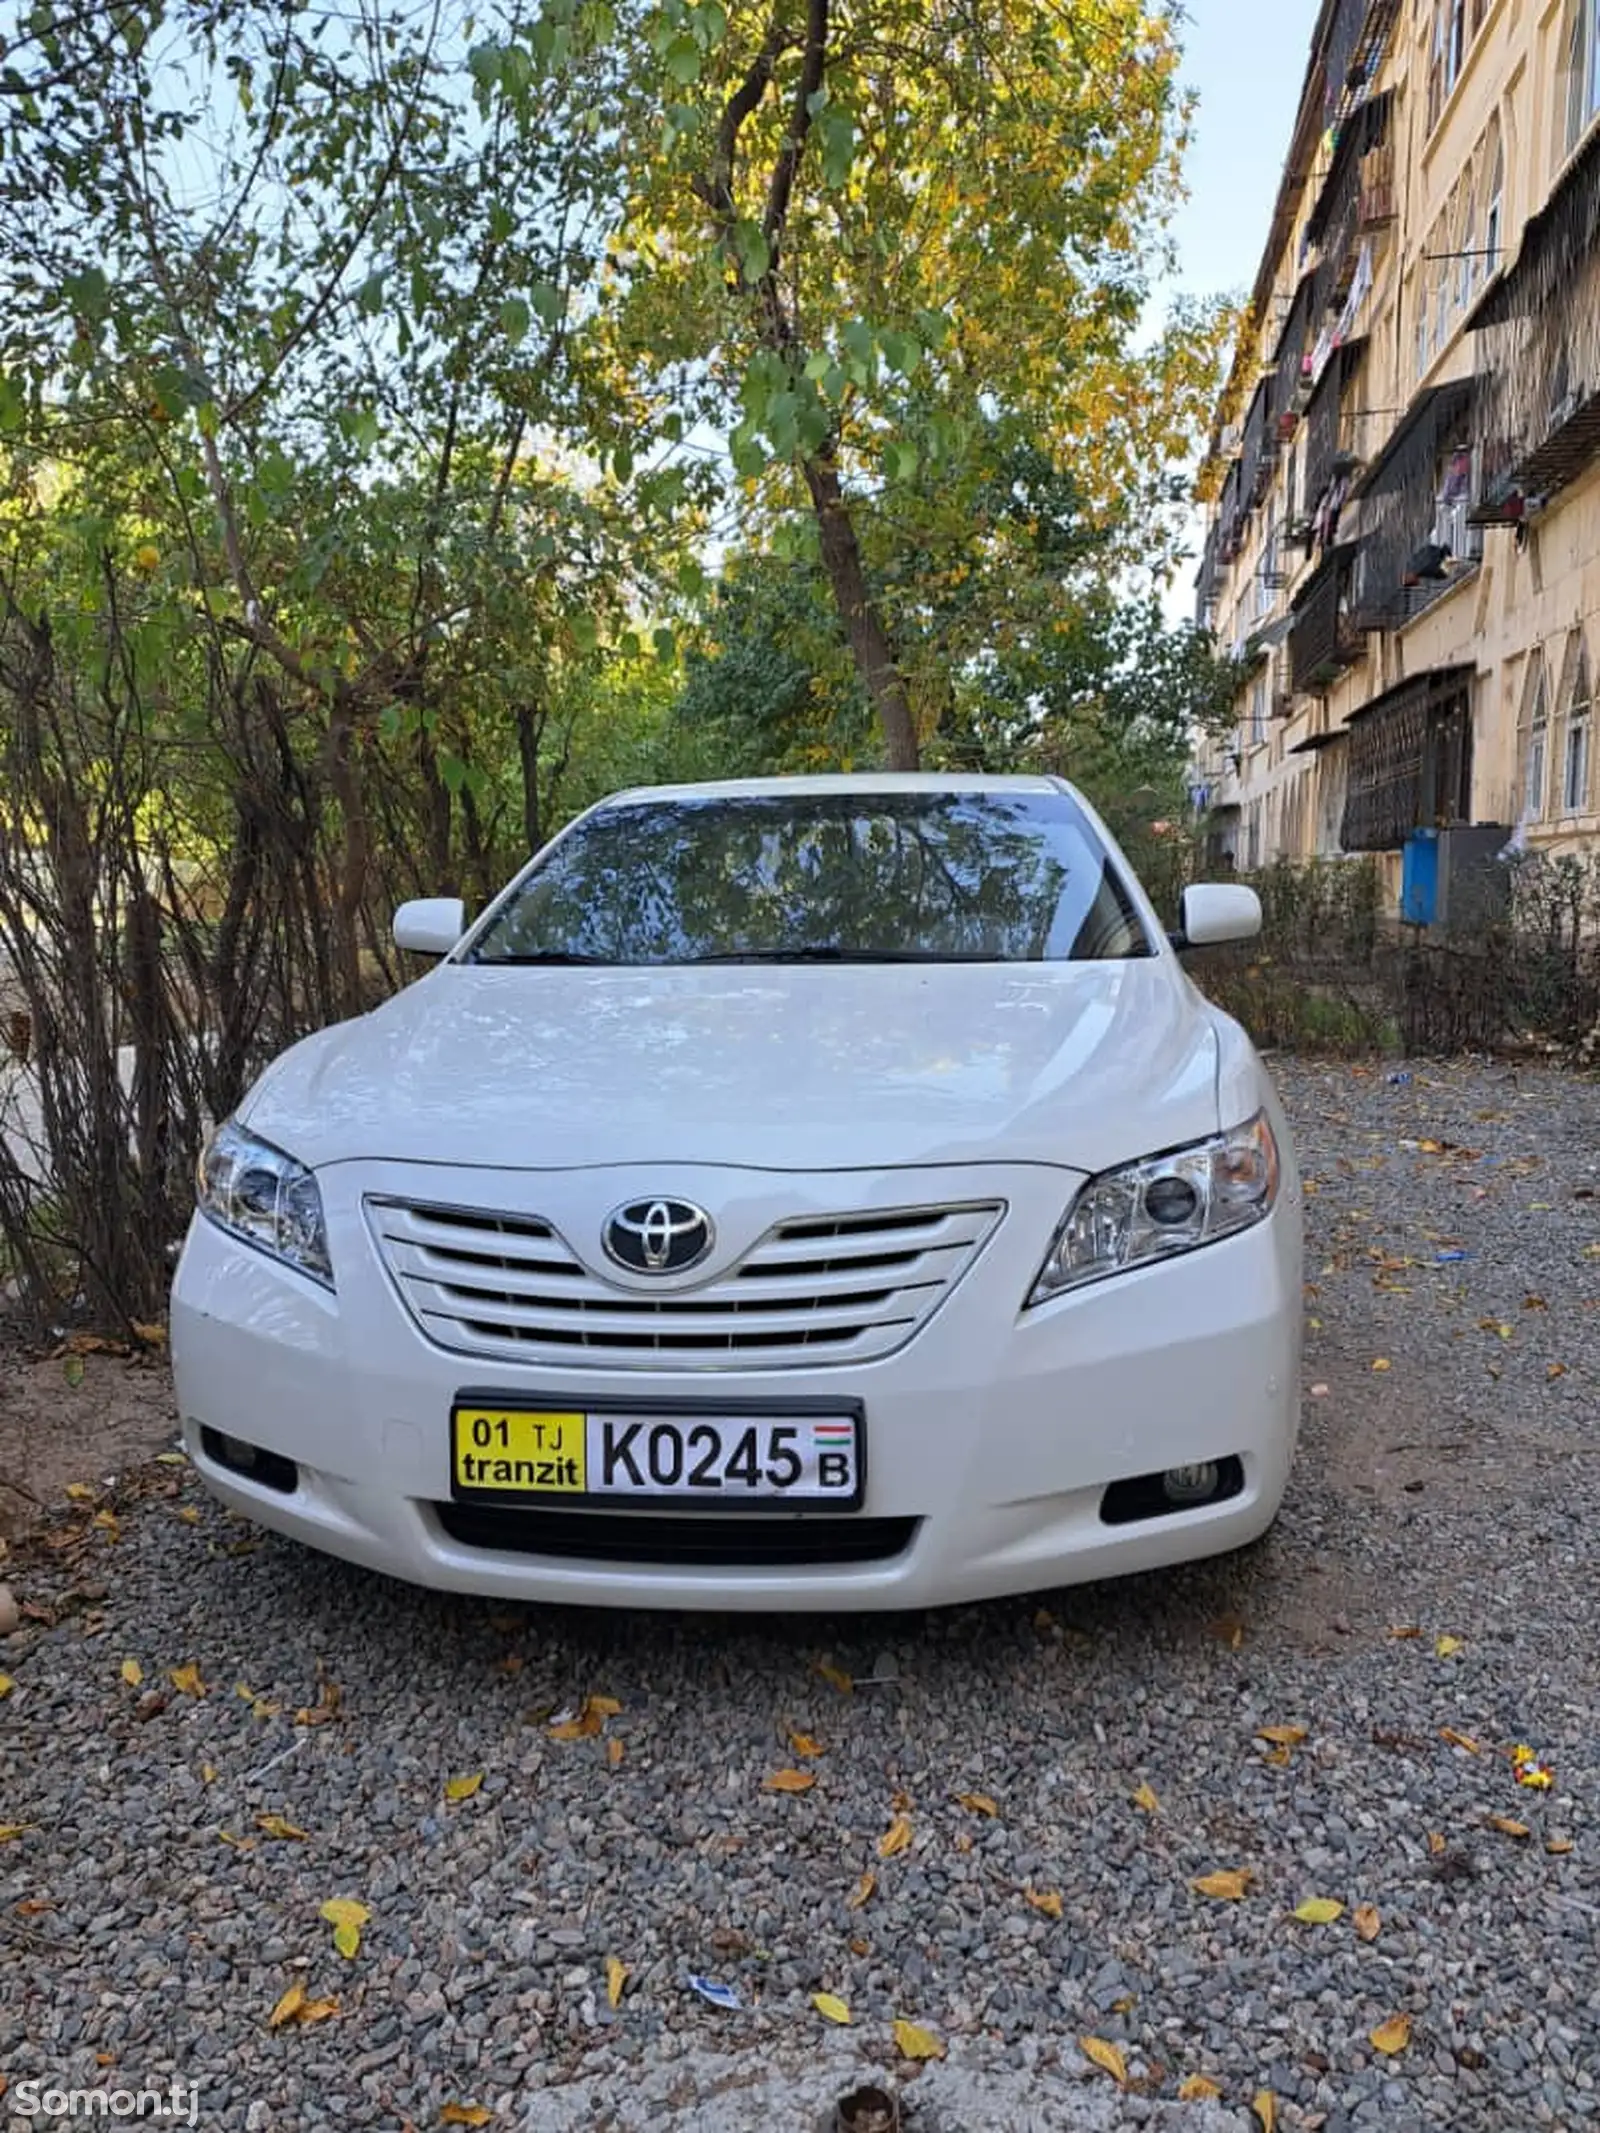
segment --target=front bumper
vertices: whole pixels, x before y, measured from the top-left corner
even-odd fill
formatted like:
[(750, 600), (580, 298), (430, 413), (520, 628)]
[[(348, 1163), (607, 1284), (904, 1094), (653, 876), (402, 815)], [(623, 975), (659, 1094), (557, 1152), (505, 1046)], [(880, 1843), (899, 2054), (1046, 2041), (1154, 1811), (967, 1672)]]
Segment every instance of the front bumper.
[[(1148, 1569), (1238, 1548), (1270, 1525), (1285, 1488), (1298, 1427), (1301, 1270), (1299, 1190), (1290, 1165), (1277, 1211), (1256, 1229), (1178, 1259), (1115, 1277), (1025, 1313), (1021, 1305), (1076, 1177), (1028, 1164), (982, 1171), (983, 1191), (1005, 1196), (1008, 1212), (992, 1242), (909, 1346), (876, 1362), (782, 1370), (538, 1369), (453, 1355), (423, 1337), (370, 1250), (360, 1218), (361, 1192), (398, 1189), (395, 1171), (355, 1164), (322, 1174), (340, 1290), (331, 1294), (196, 1219), (174, 1285), (171, 1337), (185, 1444), (220, 1499), (268, 1526), (340, 1557), (428, 1587), (527, 1600), (712, 1609), (891, 1609), (953, 1603)], [(610, 1397), (678, 1403), (698, 1392), (760, 1406), (805, 1397), (862, 1401), (869, 1456), (864, 1520), (908, 1522), (893, 1553), (873, 1561), (722, 1565), (600, 1560), (475, 1545), (446, 1531), (439, 1507), (450, 1503), (449, 1408), (459, 1389), (488, 1382), (527, 1405), (578, 1407)], [(1117, 1526), (1101, 1518), (1108, 1485), (1177, 1466), (1237, 1457), (1244, 1484), (1228, 1501)], [(295, 1462), (294, 1487), (283, 1492), (242, 1477), (209, 1455), (201, 1432), (217, 1431)], [(869, 1181), (882, 1194), (931, 1203), (972, 1191), (972, 1174), (943, 1170)], [(503, 1205), (511, 1173), (452, 1175), (452, 1194), (466, 1205)], [(613, 1177), (596, 1185), (602, 1206), (627, 1196), (628, 1184)]]

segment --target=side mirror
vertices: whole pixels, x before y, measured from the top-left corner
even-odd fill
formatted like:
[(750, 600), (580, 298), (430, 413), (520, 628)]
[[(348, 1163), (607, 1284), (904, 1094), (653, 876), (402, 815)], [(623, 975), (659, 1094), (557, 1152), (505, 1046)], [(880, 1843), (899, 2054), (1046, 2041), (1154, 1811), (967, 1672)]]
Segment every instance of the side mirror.
[(1182, 893), (1179, 926), (1172, 942), (1179, 950), (1250, 940), (1261, 934), (1263, 918), (1259, 895), (1246, 885), (1212, 883), (1192, 885)]
[(465, 930), (465, 905), (461, 898), (441, 897), (407, 901), (397, 909), (393, 924), (393, 935), (396, 946), (403, 950), (436, 957), (443, 956), (456, 946)]

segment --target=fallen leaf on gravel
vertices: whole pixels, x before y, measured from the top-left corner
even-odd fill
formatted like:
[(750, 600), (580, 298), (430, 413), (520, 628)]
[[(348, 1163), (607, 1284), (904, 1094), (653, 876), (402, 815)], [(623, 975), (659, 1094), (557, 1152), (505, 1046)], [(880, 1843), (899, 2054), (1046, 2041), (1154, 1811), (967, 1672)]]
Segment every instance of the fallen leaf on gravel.
[(826, 1751), (824, 1745), (808, 1734), (791, 1730), (788, 1735), (789, 1744), (794, 1755), (803, 1759), (814, 1759), (822, 1756)]
[(1392, 2056), (1404, 2051), (1411, 2041), (1412, 2017), (1403, 2013), (1391, 2017), (1370, 2032), (1369, 2041), (1377, 2051)]
[(76, 1355), (70, 1355), (63, 1361), (63, 1379), (70, 1389), (76, 1389), (82, 1386), (85, 1374), (85, 1365), (83, 1359)]
[(1055, 1920), (1060, 1920), (1063, 1915), (1063, 1900), (1059, 1892), (1052, 1890), (1037, 1890), (1029, 1886), (1023, 1890), (1026, 1901), (1035, 1909)]
[(1392, 1368), (1391, 1361), (1383, 1356), (1373, 1360), (1371, 1368), (1374, 1373), (1388, 1373)]
[(294, 1715), (294, 1723), (299, 1726), (315, 1726), (330, 1722), (338, 1716), (342, 1700), (342, 1691), (338, 1685), (330, 1681), (324, 1681), (321, 1685), (316, 1705), (298, 1708)]
[(854, 1685), (853, 1677), (847, 1672), (834, 1666), (829, 1659), (825, 1658), (816, 1663), (815, 1672), (840, 1693), (847, 1695), (853, 1693)]
[(903, 2019), (896, 2019), (893, 2025), (894, 2040), (902, 2056), (914, 2060), (942, 2059), (945, 2055), (946, 2046), (936, 2035), (927, 2029)]
[(1488, 1826), (1514, 1839), (1525, 1839), (1531, 1834), (1529, 1826), (1513, 1818), (1500, 1815), (1491, 1815), (1487, 1818)]
[(36, 1829), (39, 1825), (31, 1824), (3, 1823), (0, 1827), (0, 1844), (11, 1842)]
[(168, 1450), (156, 1455), (156, 1463), (173, 1466), (185, 1466), (189, 1464), (187, 1454), (178, 1450)]
[(93, 1485), (79, 1481), (66, 1483), (64, 1493), (74, 1501), (92, 1500), (97, 1492)]
[(1456, 1655), (1465, 1648), (1463, 1640), (1450, 1635), (1441, 1635), (1435, 1642), (1435, 1654), (1441, 1658), (1448, 1658)]
[(1302, 1902), (1296, 1909), (1293, 1915), (1300, 1922), (1311, 1925), (1323, 1925), (1332, 1923), (1342, 1916), (1345, 1908), (1342, 1902), (1329, 1898), (1309, 1898)]
[(1353, 1925), (1358, 1936), (1365, 1942), (1372, 1942), (1377, 1938), (1381, 1929), (1381, 1915), (1375, 1906), (1368, 1903), (1358, 1906), (1353, 1915)]
[(201, 1767), (201, 1778), (203, 1783), (207, 1785), (214, 1783), (218, 1775), (216, 1767), (206, 1762)]
[(196, 1698), (203, 1697), (207, 1692), (196, 1664), (191, 1662), (169, 1671), (169, 1678), (173, 1686), (182, 1693)]
[(120, 1669), (120, 1677), (124, 1683), (131, 1687), (140, 1687), (144, 1679), (143, 1669), (137, 1659), (130, 1657), (123, 1660)]
[(1160, 1807), (1158, 1796), (1147, 1782), (1142, 1782), (1131, 1797), (1132, 1804), (1151, 1815), (1158, 1814)]
[(452, 2101), (446, 2104), (441, 2111), (440, 2120), (441, 2124), (474, 2127), (481, 2127), (490, 2123), (493, 2115), (486, 2107), (476, 2103), (464, 2104)]
[(550, 1728), (550, 1738), (569, 1742), (599, 1734), (606, 1719), (620, 1714), (622, 1706), (616, 1699), (607, 1696), (587, 1695), (575, 1714), (558, 1719)]
[(606, 1958), (607, 1999), (612, 2010), (618, 2007), (629, 1972), (627, 1966), (613, 1955)]
[(841, 1998), (829, 1993), (823, 1992), (812, 1995), (812, 2004), (821, 2015), (830, 2022), (843, 2026), (850, 2026), (851, 2018), (849, 2007)]
[(994, 1800), (987, 1795), (976, 1792), (956, 1794), (957, 1803), (970, 1812), (993, 1818), (998, 1815), (998, 1807)]
[(852, 1911), (861, 1909), (868, 1901), (876, 1889), (876, 1876), (871, 1870), (863, 1872), (858, 1878), (846, 1902), (846, 1907)]
[(1462, 1734), (1450, 1727), (1441, 1727), (1439, 1731), (1439, 1737), (1448, 1744), (1475, 1756), (1482, 1754), (1481, 1745), (1471, 1737)]
[(1272, 1725), (1258, 1728), (1254, 1737), (1277, 1746), (1293, 1748), (1303, 1743), (1308, 1736), (1308, 1730), (1304, 1727), (1292, 1725)]
[(1388, 1632), (1390, 1638), (1396, 1640), (1411, 1640), (1420, 1639), (1424, 1633), (1419, 1625), (1401, 1625), (1391, 1627)]
[(337, 1998), (329, 1997), (305, 2002), (299, 2011), (296, 2021), (298, 2027), (306, 2027), (337, 2016), (340, 2010), (340, 2004)]
[(1574, 1850), (1573, 1840), (1563, 1836), (1554, 1836), (1546, 1840), (1545, 1849), (1548, 1854), (1556, 1856), (1565, 1856)]
[(471, 1798), (478, 1792), (483, 1782), (483, 1772), (476, 1772), (449, 1778), (445, 1784), (444, 1795), (447, 1801), (458, 1802)]
[(15, 1685), (13, 1677), (0, 1671), (0, 1701), (11, 1693)]
[(337, 1898), (323, 1902), (318, 1914), (334, 1927), (334, 1944), (339, 1953), (349, 1959), (355, 1958), (361, 1943), (361, 1930), (370, 1919), (370, 1910), (357, 1900)]
[(1485, 1318), (1478, 1322), (1479, 1330), (1496, 1334), (1502, 1341), (1510, 1341), (1513, 1336), (1513, 1326), (1507, 1322)]
[(1127, 2070), (1123, 2053), (1113, 2044), (1098, 2037), (1085, 2035), (1079, 2038), (1080, 2047), (1086, 2057), (1108, 2074), (1123, 2088), (1127, 2085)]
[(268, 2018), (268, 2029), (276, 2029), (293, 2020), (307, 2001), (306, 1989), (303, 1981), (297, 1978), (285, 1991), (273, 2007)]
[(906, 1814), (897, 1814), (878, 1844), (877, 1849), (880, 1858), (887, 1859), (903, 1851), (910, 1845), (913, 1835), (913, 1825)]
[(805, 1792), (816, 1784), (816, 1773), (789, 1768), (777, 1771), (763, 1781), (762, 1791), (791, 1794)]
[(256, 1816), (256, 1825), (270, 1837), (282, 1840), (306, 1840), (307, 1833), (278, 1813), (263, 1813)]
[(201, 1513), (195, 1506), (181, 1506), (176, 1511), (175, 1515), (181, 1521), (192, 1526), (200, 1524)]
[(1191, 2074), (1184, 2079), (1177, 2091), (1178, 2100), (1186, 2102), (1219, 2100), (1223, 2092), (1219, 2086), (1203, 2075)]
[(606, 1752), (608, 1765), (614, 1769), (620, 1766), (624, 1759), (625, 1749), (621, 1738), (613, 1736), (607, 1742)]
[(1525, 1294), (1523, 1308), (1528, 1311), (1547, 1312), (1549, 1307), (1543, 1296), (1536, 1293)]
[(1218, 1618), (1209, 1625), (1209, 1634), (1236, 1650), (1242, 1646), (1245, 1635), (1245, 1625), (1237, 1615), (1230, 1613)]
[(1250, 1869), (1218, 1870), (1193, 1880), (1191, 1886), (1197, 1892), (1217, 1900), (1234, 1901), (1240, 1900), (1247, 1894), (1249, 1886), (1255, 1877)]
[(1429, 1832), (1427, 1840), (1430, 1854), (1434, 1856), (1441, 1856), (1447, 1849), (1446, 1840), (1442, 1834), (1435, 1832)]
[(96, 1527), (106, 1532), (110, 1542), (116, 1542), (120, 1537), (120, 1522), (114, 1512), (108, 1508), (103, 1508), (95, 1513), (91, 1523)]
[(1271, 2091), (1262, 2090), (1257, 2092), (1252, 2102), (1252, 2111), (1259, 2121), (1264, 2133), (1275, 2133), (1277, 2122), (1275, 2097)]
[(1546, 1376), (1548, 1382), (1553, 1382), (1568, 1374), (1568, 1366), (1560, 1362), (1554, 1362), (1547, 1367)]
[(219, 1840), (232, 1847), (245, 1852), (255, 1850), (255, 1840), (240, 1837), (225, 1827), (218, 1830)]

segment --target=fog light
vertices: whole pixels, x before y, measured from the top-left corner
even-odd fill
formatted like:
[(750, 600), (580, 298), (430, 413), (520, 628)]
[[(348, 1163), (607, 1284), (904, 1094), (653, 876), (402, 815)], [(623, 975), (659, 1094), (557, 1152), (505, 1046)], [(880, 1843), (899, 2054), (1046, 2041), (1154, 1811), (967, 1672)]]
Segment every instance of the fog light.
[(1216, 1494), (1220, 1481), (1219, 1468), (1214, 1461), (1167, 1469), (1162, 1476), (1162, 1490), (1168, 1501), (1175, 1506), (1190, 1506), (1206, 1502)]

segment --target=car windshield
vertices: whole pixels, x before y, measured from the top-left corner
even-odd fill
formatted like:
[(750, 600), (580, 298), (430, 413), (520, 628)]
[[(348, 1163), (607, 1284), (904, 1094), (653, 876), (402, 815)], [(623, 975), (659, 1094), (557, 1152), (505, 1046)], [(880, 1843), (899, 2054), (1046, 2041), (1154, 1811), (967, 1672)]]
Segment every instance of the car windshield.
[(666, 797), (605, 807), (578, 823), (523, 880), (474, 945), (472, 959), (481, 963), (588, 963), (625, 966), (743, 962), (1022, 962), (1124, 959), (1152, 953), (1147, 933), (1099, 838), (1069, 793), (1043, 790), (793, 792)]

